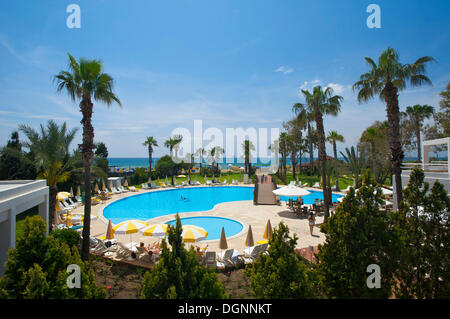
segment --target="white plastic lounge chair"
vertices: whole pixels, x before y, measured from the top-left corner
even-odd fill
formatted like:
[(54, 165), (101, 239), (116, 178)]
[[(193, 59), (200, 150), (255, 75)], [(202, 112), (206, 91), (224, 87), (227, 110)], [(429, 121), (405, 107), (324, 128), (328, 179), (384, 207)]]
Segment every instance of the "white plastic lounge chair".
[(68, 198), (69, 204), (74, 207), (77, 207), (81, 205), (81, 202), (77, 201), (78, 202), (74, 202), (71, 198)]
[(216, 268), (217, 266), (216, 256), (216, 252), (214, 251), (208, 252), (208, 250), (205, 254), (205, 265), (207, 268), (211, 267)]
[(250, 253), (251, 254), (244, 254), (244, 262), (247, 264), (254, 262), (259, 256), (261, 253), (265, 253), (266, 249), (267, 251), (268, 244), (264, 244), (260, 245), (254, 246)]
[(212, 181), (211, 180), (207, 180), (206, 183), (206, 185), (212, 185)]
[(71, 211), (72, 209), (69, 208), (63, 205), (61, 201), (58, 202), (58, 203), (60, 211), (61, 212), (66, 213)]
[(111, 187), (110, 192), (114, 194), (118, 194), (121, 193), (119, 190), (114, 187)]
[(133, 192), (137, 192), (138, 190), (133, 186), (131, 186), (127, 188), (129, 189), (129, 190)]
[(234, 263), (232, 260), (233, 255), (235, 250), (233, 249), (228, 249), (222, 254), (224, 255), (219, 254), (217, 255), (218, 267), (219, 269), (219, 263), (223, 264), (225, 266), (223, 267), (230, 265), (234, 265)]
[(319, 188), (320, 187), (320, 183), (318, 182), (317, 182), (312, 186), (315, 188)]
[(122, 186), (118, 187), (117, 189), (123, 193), (125, 193), (129, 191), (129, 190), (126, 189)]
[(233, 185), (237, 185), (239, 183), (234, 179), (233, 178), (232, 183)]
[(77, 201), (78, 202), (81, 204), (82, 202), (82, 197), (80, 196), (75, 196), (75, 198)]

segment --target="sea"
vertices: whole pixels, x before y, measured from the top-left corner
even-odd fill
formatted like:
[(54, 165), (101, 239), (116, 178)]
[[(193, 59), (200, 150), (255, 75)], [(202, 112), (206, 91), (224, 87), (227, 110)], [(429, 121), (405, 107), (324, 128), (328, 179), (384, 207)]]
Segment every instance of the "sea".
[[(116, 167), (126, 169), (141, 167), (148, 167), (149, 159), (144, 157), (112, 157), (107, 159), (110, 167)], [(223, 169), (228, 168), (229, 164), (235, 166), (240, 167), (244, 166), (244, 160), (239, 158), (224, 158), (218, 165)], [(258, 158), (256, 161), (252, 161), (252, 166), (258, 167), (261, 166), (266, 166), (270, 165), (270, 159), (262, 159), (262, 160)], [(405, 157), (403, 161), (414, 161), (418, 158), (414, 157)], [(152, 160), (152, 167), (154, 167), (159, 158), (155, 156)], [(309, 163), (309, 157), (307, 158), (302, 158), (302, 163)], [(290, 166), (292, 163), (289, 157), (286, 164)], [(339, 160), (343, 160), (343, 158), (338, 158)], [(316, 156), (313, 161), (317, 160)], [(204, 164), (208, 164), (206, 161)], [(198, 163), (195, 164), (198, 166)], [(297, 162), (298, 165), (298, 159)]]

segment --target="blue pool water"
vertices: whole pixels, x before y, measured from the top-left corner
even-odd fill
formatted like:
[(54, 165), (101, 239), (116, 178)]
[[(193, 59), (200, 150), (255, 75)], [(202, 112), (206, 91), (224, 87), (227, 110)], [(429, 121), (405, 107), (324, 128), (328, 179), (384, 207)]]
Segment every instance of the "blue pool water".
[[(215, 205), (225, 202), (251, 200), (253, 200), (253, 187), (239, 187), (216, 186), (212, 187), (206, 187), (184, 188), (158, 191), (145, 193), (121, 199), (112, 203), (104, 208), (103, 214), (106, 219), (111, 219), (112, 224), (116, 224), (129, 219), (147, 220), (153, 218), (161, 216), (185, 212), (206, 211), (213, 209)], [(319, 191), (313, 191), (308, 195), (303, 197), (304, 204), (312, 204), (316, 198), (323, 199), (323, 194)], [(333, 201), (337, 201), (337, 199), (340, 195), (333, 194)], [(289, 199), (281, 196), (281, 200), (287, 200)]]
[[(237, 234), (241, 232), (243, 228), (242, 224), (234, 220), (226, 218), (211, 216), (200, 216), (198, 217), (192, 217), (180, 218), (182, 225), (195, 225), (204, 228), (208, 233), (206, 240), (216, 240), (220, 239), (222, 227), (224, 227), (226, 238)], [(165, 223), (168, 224), (175, 225), (176, 221), (175, 219)]]

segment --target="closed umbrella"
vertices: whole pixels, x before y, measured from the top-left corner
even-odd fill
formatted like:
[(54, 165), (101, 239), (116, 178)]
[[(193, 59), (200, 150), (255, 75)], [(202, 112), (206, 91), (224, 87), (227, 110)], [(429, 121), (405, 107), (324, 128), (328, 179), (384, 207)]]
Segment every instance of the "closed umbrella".
[(168, 178), (166, 175), (165, 181), (166, 187), (168, 184)]
[(128, 187), (128, 181), (129, 180), (125, 179), (124, 186), (127, 187)]
[(107, 228), (107, 230), (106, 234), (105, 239), (110, 240), (114, 238), (114, 232), (113, 232), (111, 220), (109, 220)]
[(167, 233), (168, 225), (166, 224), (153, 224), (151, 225), (150, 225), (141, 229), (140, 230), (143, 236), (154, 236), (158, 237), (165, 236)]
[(147, 183), (151, 184), (152, 182), (151, 177), (150, 175)]
[(271, 220), (268, 220), (263, 237), (264, 239), (257, 242), (259, 244), (264, 244), (269, 242), (272, 236), (273, 231), (272, 228), (270, 221)]
[(250, 248), (254, 246), (254, 242), (252, 230), (251, 225), (249, 225), (249, 227), (245, 241), (245, 246), (249, 247), (247, 248), (249, 254)]
[(95, 183), (95, 184), (94, 190), (97, 194), (99, 190), (97, 183)]
[(227, 249), (228, 247), (227, 241), (226, 239), (224, 227), (222, 227), (221, 236), (220, 238), (219, 247), (222, 251), (222, 259), (223, 257), (223, 250)]
[(185, 243), (186, 242), (195, 242), (206, 239), (207, 235), (208, 237), (208, 232), (204, 229), (201, 227), (193, 225), (185, 225), (181, 227), (183, 228), (182, 235), (181, 235)]
[(110, 190), (112, 190), (113, 185), (111, 179), (109, 182), (109, 186), (108, 184)]
[(70, 191), (70, 197), (74, 197), (73, 189), (71, 186)]
[(106, 187), (104, 181), (102, 181), (102, 191), (106, 191)]
[(77, 188), (77, 197), (81, 196), (81, 192), (80, 187), (79, 185)]

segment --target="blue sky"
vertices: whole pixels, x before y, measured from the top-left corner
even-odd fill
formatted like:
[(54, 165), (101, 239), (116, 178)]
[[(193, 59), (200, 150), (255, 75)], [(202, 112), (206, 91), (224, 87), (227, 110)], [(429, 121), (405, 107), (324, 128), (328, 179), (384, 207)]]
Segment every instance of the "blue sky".
[[(116, 82), (116, 92), (123, 104), (122, 108), (95, 103), (93, 122), (97, 141), (105, 141), (111, 157), (144, 157), (148, 154), (142, 143), (146, 136), (154, 136), (161, 146), (177, 126), (192, 129), (194, 120), (203, 120), (203, 128), (266, 128), (279, 127), (292, 117), (291, 106), (304, 100), (299, 92), (301, 88), (311, 89), (314, 84), (329, 85), (345, 98), (339, 117), (325, 117), (325, 131), (336, 130), (346, 138), (346, 143), (339, 145), (338, 150), (356, 144), (363, 130), (376, 120), (386, 120), (385, 105), (377, 99), (367, 104), (358, 105), (350, 86), (368, 69), (363, 58), (369, 56), (375, 59), (389, 44), (397, 50), (403, 63), (413, 63), (418, 57), (429, 55), (438, 60), (427, 69), (434, 86), (419, 88), (408, 88), (400, 93), (400, 109), (412, 104), (429, 104), (438, 107), (439, 94), (450, 80), (450, 1), (419, 1), (325, 1), (287, 0), (273, 1), (141, 1), (105, 0), (37, 1), (17, 0), (0, 3), (0, 145), (4, 145), (12, 132), (20, 124), (28, 124), (34, 127), (51, 119), (80, 129), (73, 146), (81, 142), (81, 115), (76, 104), (72, 103), (66, 95), (57, 93), (51, 77), (67, 66), (67, 51), (76, 57), (100, 58)], [(381, 8), (381, 29), (368, 29), (366, 6), (376, 2)], [(68, 29), (66, 7), (73, 2), (81, 7), (81, 29)], [(166, 155), (167, 149), (158, 147), (154, 156)]]

